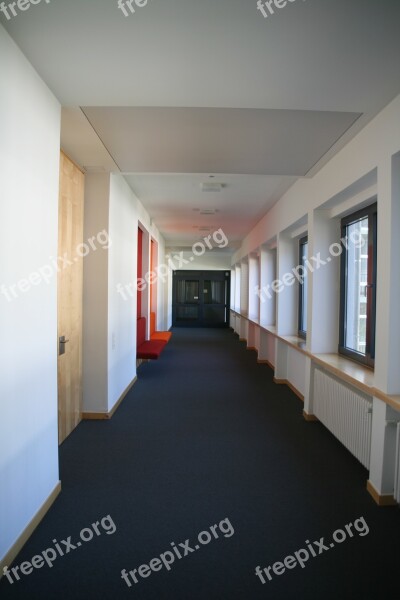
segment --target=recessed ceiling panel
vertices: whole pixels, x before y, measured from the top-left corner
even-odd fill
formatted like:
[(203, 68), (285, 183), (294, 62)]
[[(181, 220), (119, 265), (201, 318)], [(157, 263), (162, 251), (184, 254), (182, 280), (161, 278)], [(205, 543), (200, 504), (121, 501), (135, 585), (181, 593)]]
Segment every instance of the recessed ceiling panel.
[(185, 108), (107, 108), (85, 107), (84, 112), (122, 172), (158, 172), (190, 173), (219, 172), (242, 174), (257, 174), (287, 176), (304, 176), (351, 126), (360, 115), (356, 113), (318, 111)]

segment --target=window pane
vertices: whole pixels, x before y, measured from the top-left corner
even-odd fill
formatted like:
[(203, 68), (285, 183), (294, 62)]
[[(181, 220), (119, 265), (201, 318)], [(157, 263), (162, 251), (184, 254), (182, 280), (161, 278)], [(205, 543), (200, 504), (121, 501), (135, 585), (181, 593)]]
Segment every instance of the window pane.
[(218, 281), (204, 280), (204, 304), (225, 304), (226, 286), (225, 281)]
[(304, 274), (302, 278), (301, 289), (301, 304), (300, 327), (300, 331), (307, 332), (307, 272), (306, 261), (308, 254), (308, 242), (301, 245), (301, 264), (304, 270), (303, 272)]
[(302, 305), (303, 309), (302, 313), (303, 313), (302, 317), (303, 321), (303, 330), (306, 331), (307, 329), (307, 291), (308, 287), (307, 282), (307, 273), (308, 273), (305, 262), (307, 258), (308, 254), (308, 242), (303, 247), (303, 262), (304, 272), (302, 288)]
[(177, 294), (177, 299), (178, 303), (189, 303), (198, 302), (199, 298), (199, 281), (188, 281), (182, 280), (178, 281)]
[(362, 239), (364, 242), (360, 249), (359, 244), (350, 243), (347, 253), (346, 276), (346, 302), (345, 309), (346, 313), (345, 330), (345, 346), (360, 353), (365, 354), (366, 350), (366, 335), (367, 301), (366, 288), (368, 281), (368, 236), (369, 220), (368, 217), (355, 223), (351, 224), (346, 228), (347, 232), (347, 239)]

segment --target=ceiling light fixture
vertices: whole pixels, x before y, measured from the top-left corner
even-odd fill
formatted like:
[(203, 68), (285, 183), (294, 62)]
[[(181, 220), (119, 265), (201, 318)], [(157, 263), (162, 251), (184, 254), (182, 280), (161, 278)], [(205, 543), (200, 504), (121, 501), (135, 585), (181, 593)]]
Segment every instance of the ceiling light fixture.
[(198, 212), (200, 212), (200, 215), (213, 215), (220, 211), (217, 210), (219, 209), (202, 209)]
[(222, 190), (223, 184), (219, 183), (210, 182), (206, 182), (201, 184), (201, 188), (203, 192), (219, 192)]

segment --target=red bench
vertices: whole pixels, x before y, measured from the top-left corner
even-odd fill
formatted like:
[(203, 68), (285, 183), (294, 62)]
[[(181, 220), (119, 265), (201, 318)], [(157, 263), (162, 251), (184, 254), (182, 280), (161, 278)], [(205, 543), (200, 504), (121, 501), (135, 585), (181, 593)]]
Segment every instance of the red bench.
[(137, 358), (144, 359), (158, 359), (160, 355), (166, 344), (166, 341), (160, 340), (154, 340), (146, 341), (146, 317), (142, 317), (137, 320)]
[(172, 336), (172, 332), (166, 331), (156, 331), (155, 328), (155, 322), (156, 316), (154, 312), (150, 312), (150, 334), (151, 340), (162, 340), (168, 343)]

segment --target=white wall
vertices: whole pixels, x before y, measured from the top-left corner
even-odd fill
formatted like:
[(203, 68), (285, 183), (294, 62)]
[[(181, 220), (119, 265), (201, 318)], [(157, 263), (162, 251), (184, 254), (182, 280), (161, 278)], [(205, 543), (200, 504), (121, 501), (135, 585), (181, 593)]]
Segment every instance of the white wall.
[[(0, 294), (0, 550), (0, 562), (58, 484), (57, 365), (57, 276), (54, 272), (48, 283), (34, 278), (29, 290), (24, 293), (16, 289), (18, 297), (8, 301), (5, 294)], [(0, 161), (1, 183), (0, 218), (0, 285), (10, 286), (38, 271), (40, 267), (50, 264), (50, 257), (57, 257), (59, 162), (60, 126), (60, 105), (0, 25)]]
[(201, 256), (195, 256), (191, 250), (175, 251), (170, 248), (166, 248), (166, 253), (174, 265), (173, 270), (225, 270), (230, 271), (231, 267), (231, 253), (227, 252), (222, 252), (218, 250), (212, 250), (206, 249), (205, 253)]
[[(108, 272), (109, 252), (99, 247), (96, 251), (92, 251), (83, 259), (83, 412), (108, 412), (108, 374), (107, 363), (108, 359), (107, 346), (104, 342), (107, 338), (108, 326)], [(84, 237), (84, 241), (104, 230), (109, 231), (109, 209), (110, 179), (108, 174), (85, 174)]]
[(137, 230), (138, 206), (128, 185), (122, 177), (117, 175), (111, 175), (110, 183), (109, 226), (109, 233), (112, 243), (109, 250), (108, 289), (108, 408), (109, 411), (136, 375), (136, 320), (137, 298), (136, 292), (132, 296), (128, 294), (125, 301), (117, 291), (117, 283), (131, 282), (137, 269)]
[[(108, 249), (103, 248), (90, 253), (84, 260), (84, 314), (83, 367), (84, 375), (83, 412), (102, 413), (110, 411), (136, 376), (136, 320), (137, 298), (136, 290), (137, 264), (137, 231), (139, 223), (158, 244), (159, 264), (165, 262), (165, 243), (157, 228), (153, 225), (149, 216), (122, 176), (118, 174), (91, 174), (86, 176), (85, 191), (85, 240), (106, 228), (109, 239)], [(167, 313), (165, 284), (161, 278), (157, 282), (158, 294), (157, 303), (158, 322), (162, 329), (167, 325), (165, 317)], [(148, 285), (143, 294), (150, 294)], [(148, 271), (145, 267), (143, 277)]]

